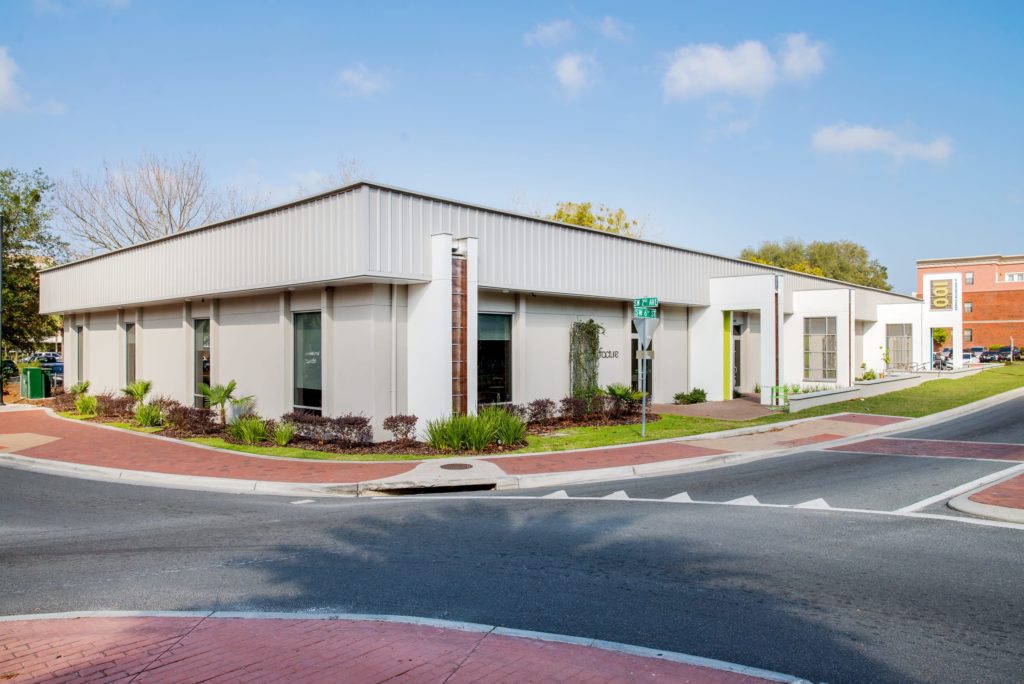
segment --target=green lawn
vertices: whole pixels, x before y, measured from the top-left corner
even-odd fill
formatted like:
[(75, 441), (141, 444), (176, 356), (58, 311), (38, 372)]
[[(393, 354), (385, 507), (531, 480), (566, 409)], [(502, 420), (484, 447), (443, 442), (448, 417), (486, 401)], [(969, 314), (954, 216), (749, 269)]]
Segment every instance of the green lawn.
[[(919, 417), (956, 407), (1024, 386), (1024, 364), (994, 367), (978, 374), (957, 379), (932, 380), (916, 387), (865, 399), (858, 399), (809, 409), (796, 414), (778, 413), (749, 421), (731, 421), (716, 419), (667, 415), (647, 426), (647, 441), (682, 437), (811, 417), (847, 412), (913, 417)], [(639, 424), (625, 426), (568, 428), (553, 436), (529, 436), (527, 446), (515, 453), (543, 452), (606, 446), (641, 441)], [(435, 457), (411, 454), (341, 454), (288, 447), (249, 446), (230, 443), (219, 437), (202, 437), (187, 440), (196, 443), (228, 450), (262, 455), (316, 460), (377, 461), (424, 460)], [(106, 423), (113, 426), (144, 432), (159, 432), (162, 428), (142, 428), (126, 423)], [(81, 420), (81, 415), (71, 412), (61, 412), (62, 416)]]
[[(877, 414), (910, 417), (919, 417), (956, 407), (1024, 386), (1024, 363), (1011, 366), (999, 366), (974, 375), (953, 379), (932, 380), (912, 388), (864, 399), (859, 399), (808, 409), (795, 414), (779, 413), (748, 421), (729, 421), (696, 417), (666, 416), (647, 426), (647, 440), (682, 437), (724, 430), (768, 424), (789, 420), (847, 412)], [(519, 452), (553, 451), (613, 445), (641, 441), (639, 425), (566, 429), (559, 436), (531, 436), (526, 447)]]
[(232, 443), (218, 437), (200, 437), (187, 439), (187, 441), (227, 450), (271, 456), (297, 458), (316, 460), (367, 461), (385, 461), (422, 460), (434, 457), (421, 455), (403, 454), (343, 454), (311, 450), (293, 447), (270, 447), (254, 445), (243, 445)]

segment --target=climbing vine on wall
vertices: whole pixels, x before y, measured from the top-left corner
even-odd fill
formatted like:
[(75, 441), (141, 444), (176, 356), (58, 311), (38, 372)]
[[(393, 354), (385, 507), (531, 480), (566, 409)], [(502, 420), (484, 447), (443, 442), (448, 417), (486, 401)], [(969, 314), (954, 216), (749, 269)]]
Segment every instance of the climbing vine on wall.
[(573, 322), (570, 333), (570, 358), (571, 390), (572, 396), (587, 401), (588, 407), (599, 391), (598, 378), (598, 369), (600, 342), (600, 336), (606, 331), (602, 325), (591, 319), (586, 321), (578, 320)]

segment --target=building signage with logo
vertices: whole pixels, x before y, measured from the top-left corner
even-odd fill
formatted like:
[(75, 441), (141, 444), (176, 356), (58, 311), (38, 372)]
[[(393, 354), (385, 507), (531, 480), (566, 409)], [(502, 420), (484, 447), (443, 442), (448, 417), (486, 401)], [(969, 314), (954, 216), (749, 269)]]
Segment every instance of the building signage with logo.
[(954, 286), (954, 281), (951, 279), (937, 279), (930, 281), (930, 291), (929, 295), (930, 305), (930, 310), (935, 311), (950, 311), (954, 310), (954, 301), (955, 297)]

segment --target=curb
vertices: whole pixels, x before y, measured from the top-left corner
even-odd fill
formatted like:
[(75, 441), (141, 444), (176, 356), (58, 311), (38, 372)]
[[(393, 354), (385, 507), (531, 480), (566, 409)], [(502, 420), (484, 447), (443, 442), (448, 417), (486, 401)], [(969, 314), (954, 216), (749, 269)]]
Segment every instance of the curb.
[(1021, 472), (1015, 472), (993, 483), (989, 483), (953, 498), (946, 504), (951, 508), (970, 515), (1011, 523), (1024, 524), (1024, 509), (1021, 509), (982, 503), (971, 500), (972, 496), (1008, 480), (1021, 476)]
[(442, 629), (488, 634), (594, 648), (611, 652), (708, 668), (788, 684), (809, 684), (807, 680), (787, 674), (749, 666), (661, 649), (657, 649), (610, 641), (482, 624), (412, 616), (332, 613), (205, 611), (76, 611), (72, 612), (0, 616), (0, 622), (101, 618), (153, 617), (160, 618), (246, 619), (253, 620), (270, 619), (384, 622), (432, 627)]

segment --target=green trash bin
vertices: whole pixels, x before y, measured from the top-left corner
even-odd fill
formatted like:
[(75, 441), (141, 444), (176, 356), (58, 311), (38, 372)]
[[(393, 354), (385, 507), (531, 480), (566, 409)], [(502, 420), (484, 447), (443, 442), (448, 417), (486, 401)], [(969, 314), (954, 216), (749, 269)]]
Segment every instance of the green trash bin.
[(21, 369), (21, 381), (20, 390), (22, 398), (35, 399), (40, 399), (45, 398), (46, 394), (45, 387), (45, 379), (42, 368), (36, 367), (25, 367)]
[(54, 386), (53, 377), (53, 367), (42, 368), (43, 374), (43, 384), (44, 396), (48, 398), (52, 396), (52, 391)]

